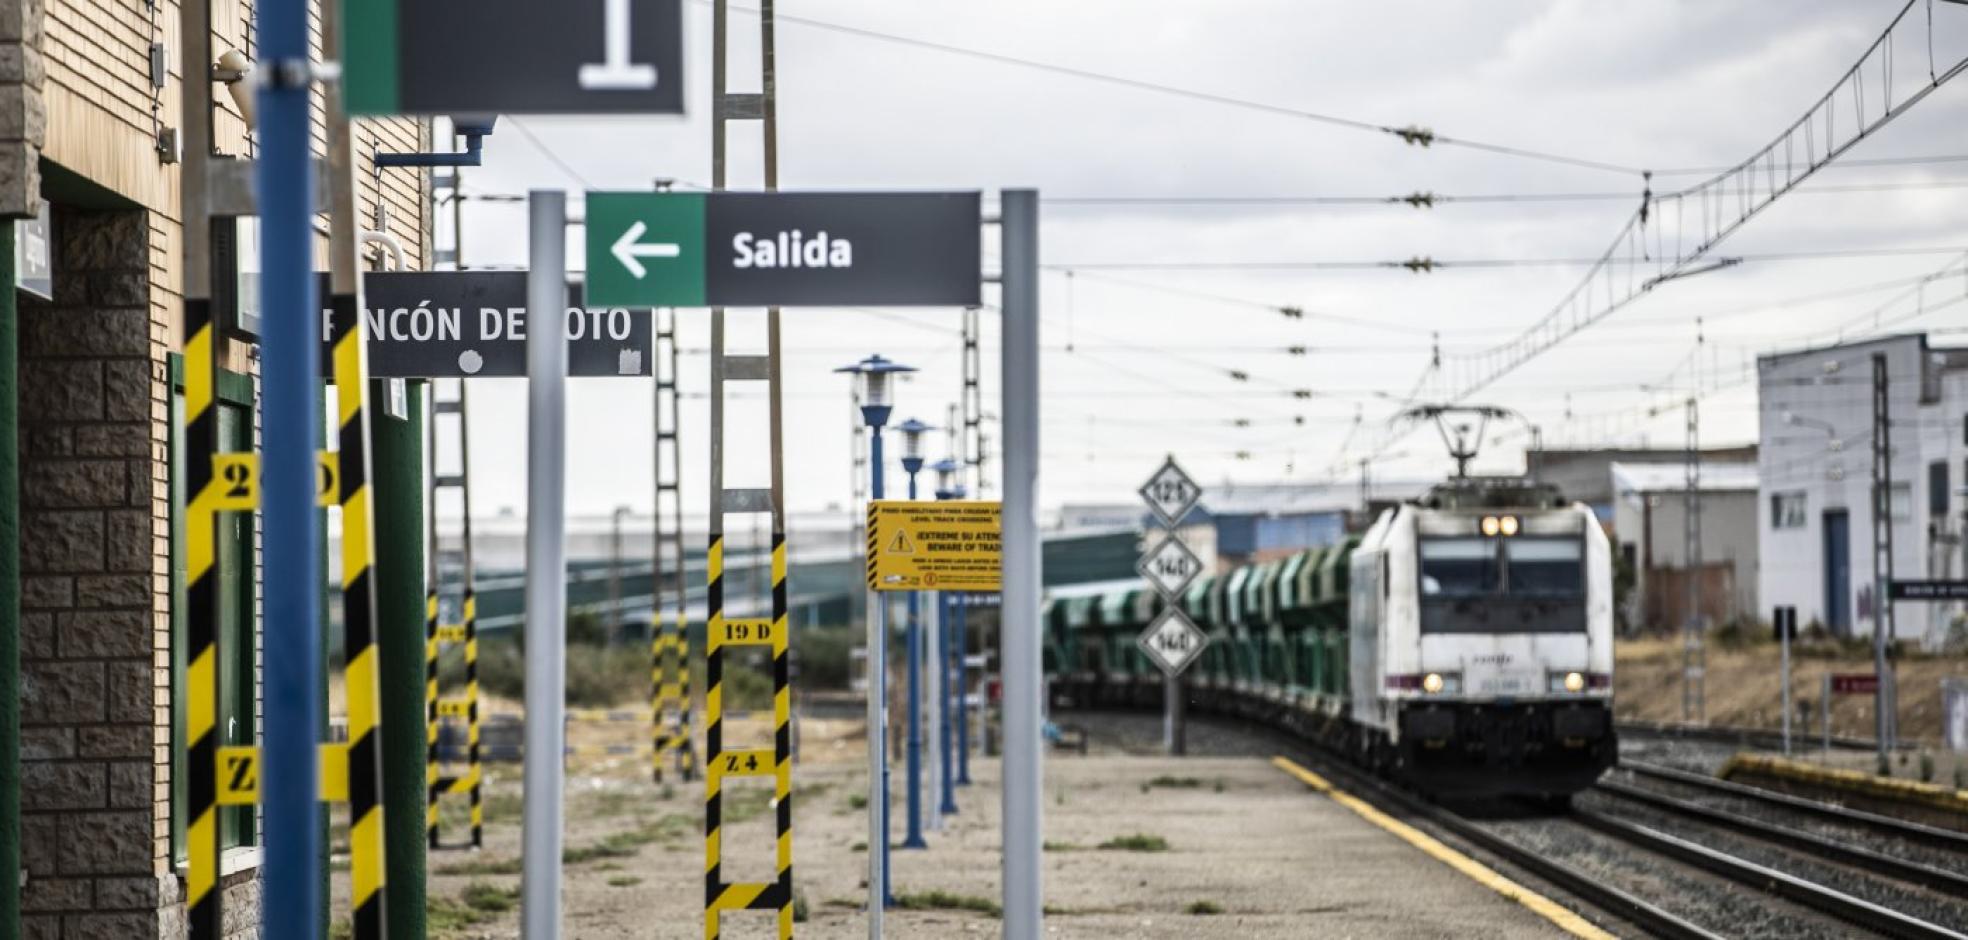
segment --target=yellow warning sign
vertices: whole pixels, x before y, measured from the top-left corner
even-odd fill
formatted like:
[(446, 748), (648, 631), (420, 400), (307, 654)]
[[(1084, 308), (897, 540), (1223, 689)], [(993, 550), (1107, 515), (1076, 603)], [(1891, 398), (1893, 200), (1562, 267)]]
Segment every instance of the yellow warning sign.
[(880, 501), (870, 502), (868, 518), (868, 586), (877, 591), (939, 590), (993, 592), (1000, 590), (1001, 552), (1001, 505), (994, 501)]

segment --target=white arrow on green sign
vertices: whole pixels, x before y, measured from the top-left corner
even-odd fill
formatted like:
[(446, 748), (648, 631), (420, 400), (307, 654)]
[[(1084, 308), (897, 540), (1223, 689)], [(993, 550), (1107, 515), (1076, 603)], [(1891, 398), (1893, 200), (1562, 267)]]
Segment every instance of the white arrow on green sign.
[(645, 307), (905, 305), (914, 306), (971, 306), (979, 303), (981, 275), (979, 194), (973, 193), (647, 193), (592, 192), (587, 195), (587, 290), (591, 304)]

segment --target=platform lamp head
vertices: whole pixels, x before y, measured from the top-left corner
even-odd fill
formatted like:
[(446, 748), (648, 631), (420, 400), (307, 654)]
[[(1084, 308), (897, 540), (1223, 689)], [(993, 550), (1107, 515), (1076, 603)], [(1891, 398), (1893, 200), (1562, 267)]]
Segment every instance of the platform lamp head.
[(893, 408), (893, 376), (897, 373), (910, 373), (918, 370), (889, 360), (878, 354), (874, 354), (854, 364), (836, 369), (838, 373), (854, 374), (860, 384), (862, 415), (868, 427), (879, 429), (887, 423)]
[(930, 469), (937, 474), (937, 481), (934, 493), (936, 499), (941, 500), (962, 499), (966, 494), (959, 477), (964, 466), (953, 457), (944, 457), (931, 465)]
[(927, 432), (936, 430), (935, 427), (912, 417), (901, 423), (898, 427), (903, 436), (903, 451), (901, 462), (905, 471), (912, 476), (922, 470), (925, 460), (923, 453), (923, 439)]

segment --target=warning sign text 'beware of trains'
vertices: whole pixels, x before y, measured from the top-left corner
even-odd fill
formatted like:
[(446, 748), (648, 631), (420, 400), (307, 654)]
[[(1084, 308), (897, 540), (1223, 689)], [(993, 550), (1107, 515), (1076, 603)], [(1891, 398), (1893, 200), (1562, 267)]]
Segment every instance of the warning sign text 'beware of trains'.
[(995, 592), (1000, 590), (1001, 552), (1000, 503), (979, 501), (882, 501), (871, 502), (868, 517), (867, 567), (869, 588), (878, 591), (958, 591)]

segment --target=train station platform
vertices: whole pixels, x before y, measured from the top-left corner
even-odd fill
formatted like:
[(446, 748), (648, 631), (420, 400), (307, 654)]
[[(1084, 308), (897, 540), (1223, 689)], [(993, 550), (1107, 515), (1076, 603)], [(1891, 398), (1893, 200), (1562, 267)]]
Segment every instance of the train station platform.
[[(1274, 766), (1267, 755), (1168, 758), (1103, 746), (1098, 735), (1090, 754), (1049, 754), (1045, 785), (1045, 890), (1048, 937), (1118, 938), (1555, 938), (1573, 935), (1528, 906), (1435, 857)], [(568, 935), (590, 938), (702, 937), (703, 857), (701, 785), (651, 785), (644, 759), (606, 758), (570, 769), (565, 924)], [(866, 782), (859, 723), (808, 720), (795, 781), (795, 879), (805, 912), (797, 936), (865, 938)], [(888, 913), (886, 935), (903, 939), (999, 935), (1000, 807), (996, 760), (973, 761), (974, 785), (959, 789), (959, 812), (926, 836), (930, 849), (893, 851), (894, 892), (907, 908)], [(481, 853), (437, 853), (431, 859), (433, 899), (471, 913), (474, 898), (516, 886), (518, 767), (495, 768), (488, 796), (487, 846)], [(726, 880), (764, 878), (772, 868), (771, 814), (758, 794), (734, 793), (727, 781), (723, 842)], [(516, 910), (462, 914), (468, 926), (453, 936), (517, 937)], [(724, 937), (772, 937), (770, 913), (727, 915)], [(894, 766), (896, 843), (904, 837), (903, 764)]]

